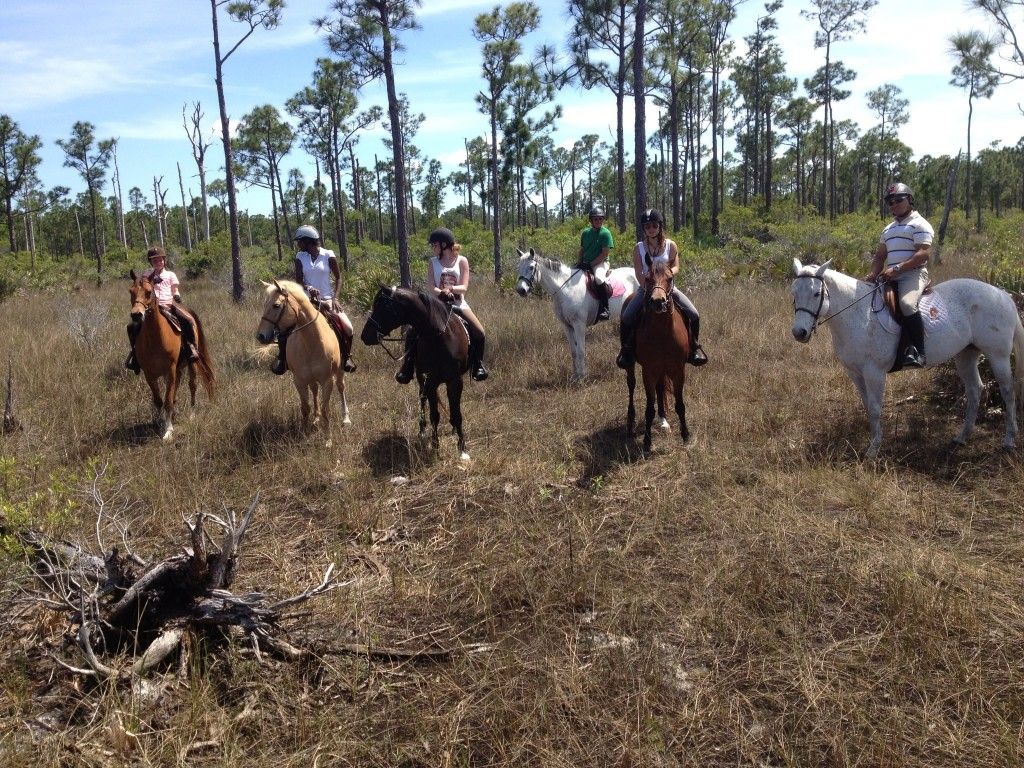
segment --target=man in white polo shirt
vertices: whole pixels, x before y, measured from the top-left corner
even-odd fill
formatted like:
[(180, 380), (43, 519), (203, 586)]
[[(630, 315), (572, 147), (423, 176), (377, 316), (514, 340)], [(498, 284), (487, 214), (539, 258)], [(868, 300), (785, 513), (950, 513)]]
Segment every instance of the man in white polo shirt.
[(883, 231), (873, 259), (872, 270), (865, 280), (872, 282), (880, 278), (895, 283), (899, 299), (899, 306), (909, 342), (899, 367), (908, 368), (921, 368), (925, 366), (923, 321), (918, 310), (918, 303), (928, 280), (927, 266), (934, 232), (930, 223), (913, 208), (914, 200), (912, 190), (904, 183), (895, 183), (887, 186), (884, 198), (894, 219)]

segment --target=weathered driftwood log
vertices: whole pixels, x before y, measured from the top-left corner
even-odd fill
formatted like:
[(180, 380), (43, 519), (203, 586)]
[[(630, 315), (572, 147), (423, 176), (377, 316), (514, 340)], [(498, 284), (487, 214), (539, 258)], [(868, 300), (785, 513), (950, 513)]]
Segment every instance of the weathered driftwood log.
[[(289, 660), (303, 659), (308, 653), (280, 638), (280, 623), (290, 608), (342, 585), (333, 577), (334, 565), (328, 567), (322, 581), (299, 594), (275, 601), (263, 593), (233, 594), (230, 590), (247, 529), (259, 504), (258, 494), (240, 520), (230, 510), (226, 520), (200, 513), (186, 525), (190, 547), (151, 565), (139, 565), (139, 559), (123, 557), (116, 548), (103, 557), (86, 553), (73, 543), (53, 542), (33, 532), (15, 533), (29, 551), (40, 584), (50, 593), (39, 598), (44, 605), (68, 614), (73, 640), (86, 664), (74, 665), (57, 658), (59, 664), (79, 674), (119, 679), (143, 676), (169, 659), (179, 648), (187, 632), (222, 638), (234, 627), (243, 632), (255, 649)], [(205, 529), (207, 520), (216, 523), (224, 532), (219, 550)], [(103, 659), (132, 654), (135, 661), (116, 665)]]

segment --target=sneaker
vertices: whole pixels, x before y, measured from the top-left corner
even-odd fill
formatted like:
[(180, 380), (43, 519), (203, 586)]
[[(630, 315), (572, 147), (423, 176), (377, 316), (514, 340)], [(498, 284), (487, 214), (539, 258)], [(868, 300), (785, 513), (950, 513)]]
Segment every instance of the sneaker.
[(481, 362), (476, 367), (472, 374), (473, 381), (483, 381), (487, 379), (489, 375), (488, 371), (485, 368)]
[(901, 364), (902, 368), (925, 368), (925, 362), (924, 358), (913, 345), (907, 347)]
[(691, 352), (687, 361), (691, 365), (697, 367), (705, 365), (708, 361), (708, 357), (701, 346), (697, 345)]
[(632, 350), (627, 348), (623, 348), (616, 357), (616, 365), (620, 368), (626, 370), (634, 366), (635, 360), (634, 354)]

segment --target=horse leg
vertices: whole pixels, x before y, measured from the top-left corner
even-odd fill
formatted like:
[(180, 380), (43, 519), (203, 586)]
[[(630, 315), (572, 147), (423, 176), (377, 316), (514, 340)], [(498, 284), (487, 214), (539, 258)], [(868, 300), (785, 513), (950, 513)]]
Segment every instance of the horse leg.
[(648, 452), (652, 446), (652, 424), (654, 419), (656, 407), (655, 404), (658, 397), (657, 389), (659, 385), (653, 376), (644, 369), (643, 376), (646, 396), (645, 425), (643, 449)]
[(990, 356), (989, 361), (999, 386), (1000, 392), (1003, 399), (1005, 412), (1006, 430), (1002, 445), (1006, 450), (1014, 447), (1018, 429), (1016, 409), (1016, 396), (1009, 354), (1005, 357), (998, 357)]
[(346, 397), (344, 379), (344, 369), (340, 367), (335, 377), (335, 385), (338, 391), (341, 401), (342, 425), (350, 425), (351, 421)]
[(154, 424), (159, 428), (162, 423), (162, 417), (163, 399), (160, 392), (161, 376), (152, 376), (146, 371), (146, 380), (151, 390), (152, 398), (152, 404), (154, 411)]
[(966, 401), (966, 406), (963, 426), (960, 433), (953, 440), (954, 445), (964, 445), (970, 437), (975, 425), (980, 402), (982, 383), (978, 368), (980, 352), (972, 347), (967, 347), (956, 355), (954, 359), (959, 376), (965, 387)]
[(419, 384), (420, 410), (419, 423), (419, 431), (418, 438), (423, 441), (426, 432), (427, 420), (426, 411), (427, 413), (428, 395), (425, 383), (421, 380)]
[(875, 458), (878, 454), (882, 439), (881, 416), (884, 395), (885, 377), (886, 373), (884, 369), (861, 370), (863, 381), (862, 397), (869, 420), (872, 435), (866, 454), (868, 458)]
[(563, 321), (563, 327), (572, 360), (573, 368), (571, 379), (573, 381), (579, 380), (580, 376), (579, 364), (577, 352), (576, 333), (574, 326), (570, 323)]
[(463, 388), (463, 381), (460, 377), (447, 383), (447, 390), (450, 422), (457, 437), (460, 454), (460, 461), (468, 461), (470, 457), (466, 449), (463, 428), (463, 419), (461, 409), (461, 399)]
[(323, 428), (328, 433), (328, 442), (330, 442), (330, 428), (329, 405), (333, 389), (333, 384), (329, 378), (326, 382), (318, 382), (316, 386), (319, 391), (320, 401), (320, 408), (319, 410)]
[(635, 370), (635, 366), (630, 366), (626, 371), (626, 380), (628, 392), (627, 424), (626, 433), (627, 438), (632, 438), (635, 428), (636, 413), (634, 401), (634, 393), (636, 381)]
[(583, 323), (574, 324), (574, 336), (575, 340), (574, 349), (574, 367), (578, 372), (577, 381), (583, 381), (587, 378), (586, 345), (586, 325), (584, 321)]
[(675, 410), (680, 422), (681, 437), (684, 443), (688, 442), (690, 437), (690, 433), (686, 422), (685, 407), (683, 396), (685, 375), (683, 369), (672, 378), (673, 389), (675, 400)]
[(657, 404), (659, 423), (659, 428), (664, 431), (670, 431), (670, 425), (667, 419), (667, 405), (669, 385), (673, 383), (671, 377), (666, 375), (662, 380), (659, 389), (659, 395)]
[(430, 410), (431, 436), (432, 445), (435, 451), (439, 448), (438, 428), (440, 417), (438, 398), (438, 386), (430, 386), (428, 394), (428, 401)]
[(297, 391), (300, 399), (300, 406), (302, 422), (302, 428), (303, 432), (308, 431), (309, 427), (310, 406), (309, 397), (306, 383), (300, 383), (297, 379), (293, 379)]
[(178, 383), (178, 371), (176, 365), (172, 365), (168, 372), (166, 391), (164, 401), (164, 428), (162, 439), (169, 442), (173, 435), (173, 421), (175, 413), (176, 395)]

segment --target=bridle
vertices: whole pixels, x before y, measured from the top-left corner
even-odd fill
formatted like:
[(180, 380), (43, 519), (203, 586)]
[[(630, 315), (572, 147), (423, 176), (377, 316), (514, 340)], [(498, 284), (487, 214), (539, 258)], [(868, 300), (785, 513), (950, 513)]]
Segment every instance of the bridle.
[(290, 297), (286, 294), (279, 294), (283, 300), (278, 312), (276, 319), (271, 319), (265, 311), (261, 319), (269, 323), (278, 335), (288, 335), (300, 331), (313, 324), (320, 315), (319, 307), (314, 306), (315, 312), (312, 318), (300, 326), (294, 325), (291, 328), (285, 329), (280, 328), (280, 323), (286, 308), (290, 309), (296, 318), (296, 324), (298, 321), (299, 313), (292, 307)]
[[(537, 274), (540, 268), (539, 262), (536, 256), (531, 256), (532, 265), (529, 276), (519, 276), (519, 280), (522, 280), (528, 286), (528, 292), (532, 292), (534, 284), (537, 278)], [(579, 266), (571, 269), (570, 274), (562, 283), (555, 292), (556, 294), (562, 291), (571, 279), (578, 273), (583, 270)]]
[(818, 326), (823, 324), (849, 309), (864, 299), (872, 295), (881, 288), (882, 282), (876, 282), (872, 290), (855, 299), (851, 303), (839, 310), (827, 316), (823, 319), (819, 319), (825, 302), (829, 297), (828, 285), (823, 278), (815, 274), (799, 274), (793, 279), (819, 279), (822, 283), (822, 289), (817, 308), (812, 310), (805, 307), (797, 306), (794, 299), (794, 313), (804, 312), (811, 315), (812, 319), (811, 334), (815, 333)]
[(151, 311), (151, 306), (155, 298), (153, 294), (153, 290), (152, 283), (147, 279), (138, 282), (139, 288), (145, 290), (143, 287), (144, 282), (149, 284), (149, 298), (139, 299), (135, 298), (134, 293), (132, 296), (132, 302), (129, 313), (132, 314), (136, 306), (140, 306), (143, 308), (142, 315), (144, 320), (147, 313)]
[[(673, 302), (670, 296), (671, 290), (659, 284), (651, 285), (646, 297), (646, 302), (650, 307), (651, 311), (657, 314), (671, 313), (673, 310)], [(660, 291), (664, 297), (663, 309), (658, 309), (655, 303), (655, 292)]]

